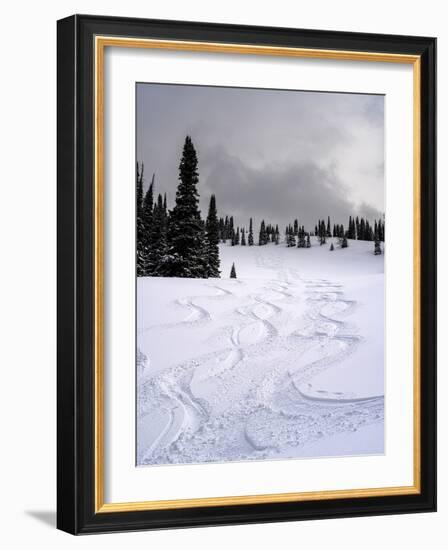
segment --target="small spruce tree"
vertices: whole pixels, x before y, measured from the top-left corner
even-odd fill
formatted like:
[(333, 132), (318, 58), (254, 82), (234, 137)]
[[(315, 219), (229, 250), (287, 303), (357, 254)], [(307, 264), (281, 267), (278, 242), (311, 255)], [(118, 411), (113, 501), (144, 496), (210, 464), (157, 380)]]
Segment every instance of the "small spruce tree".
[(267, 236), (265, 224), (264, 220), (263, 219), (260, 226), (259, 237), (259, 246), (266, 245), (267, 243)]
[(277, 246), (279, 244), (280, 236), (278, 225), (276, 225), (274, 236), (274, 241)]
[(240, 230), (238, 226), (235, 234), (235, 244), (238, 245), (240, 244)]
[(253, 230), (253, 225), (252, 218), (250, 218), (249, 231), (248, 240), (248, 244), (249, 246), (253, 246), (254, 245)]
[(232, 278), (236, 279), (237, 277), (236, 272), (235, 265), (233, 262), (232, 265), (230, 274), (230, 278)]
[(374, 254), (377, 255), (381, 255), (382, 253), (380, 243), (380, 242), (377, 238), (374, 243)]
[(287, 242), (286, 240), (287, 247), (295, 247), (296, 245), (296, 241), (293, 228), (291, 226), (288, 227)]
[(321, 246), (325, 244), (326, 244), (326, 238), (327, 234), (324, 220), (319, 223), (319, 241)]
[(334, 247), (333, 243), (331, 243), (330, 250), (330, 251), (334, 251)]
[(304, 248), (306, 247), (306, 243), (305, 232), (303, 228), (302, 227), (299, 231), (298, 236), (298, 242), (297, 247), (300, 248)]
[(298, 219), (295, 219), (294, 222), (294, 236), (297, 236), (298, 234)]

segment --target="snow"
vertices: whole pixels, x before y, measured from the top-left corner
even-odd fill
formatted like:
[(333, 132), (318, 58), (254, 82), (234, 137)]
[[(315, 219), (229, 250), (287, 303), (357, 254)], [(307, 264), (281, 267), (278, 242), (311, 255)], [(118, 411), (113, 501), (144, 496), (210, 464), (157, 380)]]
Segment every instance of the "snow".
[[(137, 465), (213, 462), (375, 454), (384, 453), (384, 256), (374, 256), (372, 242), (349, 241), (349, 247), (342, 250), (332, 238), (321, 247), (313, 237), (311, 249), (286, 248), (285, 244), (248, 247), (220, 244), (221, 279), (138, 278), (137, 337)], [(232, 262), (236, 267), (237, 279), (229, 279)], [(328, 250), (332, 241), (336, 250)]]

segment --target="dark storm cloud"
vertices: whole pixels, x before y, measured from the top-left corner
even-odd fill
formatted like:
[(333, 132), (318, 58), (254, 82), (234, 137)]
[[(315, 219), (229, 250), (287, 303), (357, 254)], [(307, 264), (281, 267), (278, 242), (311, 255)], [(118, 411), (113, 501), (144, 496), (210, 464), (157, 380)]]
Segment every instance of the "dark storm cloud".
[[(213, 166), (206, 179), (203, 189), (204, 195), (209, 196), (213, 193), (219, 196), (219, 208), (221, 212), (235, 215), (237, 224), (248, 225), (248, 214), (258, 222), (262, 219), (283, 225), (296, 218), (308, 228), (314, 227), (317, 218), (326, 218), (330, 214), (335, 221), (345, 221), (353, 212), (353, 204), (345, 197), (349, 194), (337, 180), (337, 176), (329, 170), (325, 170), (310, 162), (304, 162), (282, 166), (266, 167), (260, 170), (246, 167), (239, 159), (216, 152)], [(375, 210), (362, 204), (363, 215), (369, 214), (372, 218), (380, 215)]]
[(205, 211), (211, 192), (216, 194), (220, 215), (234, 214), (240, 224), (246, 224), (249, 216), (284, 225), (289, 220), (298, 217), (305, 226), (314, 226), (316, 218), (331, 215), (334, 221), (345, 223), (348, 215), (355, 213), (377, 218), (383, 210), (384, 188), (383, 122), (384, 118), (383, 97), (348, 94), (320, 93), (165, 85), (139, 84), (137, 90), (137, 158), (145, 163), (146, 180), (156, 172), (157, 192), (166, 192), (171, 205), (174, 199), (181, 151), (185, 135), (190, 134), (198, 152), (200, 179), (201, 208)]

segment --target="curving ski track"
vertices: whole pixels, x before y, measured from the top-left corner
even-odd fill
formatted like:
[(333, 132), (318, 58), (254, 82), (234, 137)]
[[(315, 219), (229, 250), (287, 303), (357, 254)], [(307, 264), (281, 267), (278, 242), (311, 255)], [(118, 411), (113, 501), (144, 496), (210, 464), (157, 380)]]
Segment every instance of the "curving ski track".
[[(186, 310), (186, 317), (177, 323), (155, 326), (170, 329), (181, 324), (195, 327), (199, 323), (213, 323), (213, 314), (207, 304), (217, 299), (229, 302), (225, 313), (231, 321), (226, 329), (226, 337), (221, 349), (174, 366), (154, 375), (139, 376), (138, 385), (138, 423), (155, 421), (156, 411), (165, 410), (168, 414), (156, 416), (159, 422), (154, 428), (152, 440), (138, 450), (138, 464), (194, 463), (220, 461), (294, 457), (300, 449), (314, 441), (343, 432), (355, 431), (369, 424), (382, 421), (384, 416), (384, 399), (382, 395), (362, 398), (338, 392), (332, 393), (313, 387), (313, 377), (327, 369), (335, 369), (364, 342), (350, 318), (358, 303), (345, 297), (343, 284), (327, 279), (302, 279), (298, 271), (284, 268), (272, 257), (259, 255), (257, 261), (261, 267), (273, 270), (273, 277), (258, 291), (251, 294), (240, 291), (251, 287), (250, 282), (221, 280), (208, 286), (218, 291), (216, 295), (191, 296), (178, 301), (178, 305)], [(304, 305), (304, 314), (297, 318), (294, 313), (298, 303)]]

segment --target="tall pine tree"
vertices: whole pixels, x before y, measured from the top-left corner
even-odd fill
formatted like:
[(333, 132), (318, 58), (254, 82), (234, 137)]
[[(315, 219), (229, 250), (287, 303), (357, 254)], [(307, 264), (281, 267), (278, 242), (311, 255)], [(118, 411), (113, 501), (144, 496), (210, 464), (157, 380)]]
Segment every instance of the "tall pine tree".
[(186, 136), (181, 161), (179, 167), (179, 182), (176, 194), (175, 205), (169, 216), (168, 233), (168, 252), (164, 261), (163, 271), (168, 277), (187, 277), (196, 278), (207, 277), (207, 256), (205, 248), (204, 228), (198, 207), (198, 196), (197, 185), (199, 180), (197, 155), (190, 136)]
[(207, 273), (208, 277), (219, 277), (220, 273), (219, 269), (220, 265), (219, 252), (219, 244), (220, 232), (216, 206), (216, 199), (214, 194), (212, 194), (210, 200), (208, 214), (205, 226), (206, 247), (207, 257)]
[(152, 219), (148, 235), (148, 251), (145, 263), (145, 274), (153, 276), (164, 276), (164, 262), (167, 251), (167, 238), (166, 215), (162, 196), (160, 193), (152, 213)]
[(137, 276), (145, 276), (145, 262), (147, 253), (147, 249), (145, 241), (146, 234), (143, 219), (143, 173), (144, 167), (142, 162), (141, 169), (137, 161), (136, 170), (136, 233), (137, 237), (136, 242), (136, 262)]
[[(153, 217), (154, 197), (153, 193), (155, 174), (153, 174), (152, 180), (143, 200), (141, 211), (141, 216), (143, 231), (144, 262), (145, 266), (149, 266), (148, 265), (150, 249), (150, 236)], [(150, 273), (147, 267), (144, 267), (144, 275), (149, 277)]]

